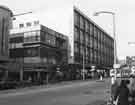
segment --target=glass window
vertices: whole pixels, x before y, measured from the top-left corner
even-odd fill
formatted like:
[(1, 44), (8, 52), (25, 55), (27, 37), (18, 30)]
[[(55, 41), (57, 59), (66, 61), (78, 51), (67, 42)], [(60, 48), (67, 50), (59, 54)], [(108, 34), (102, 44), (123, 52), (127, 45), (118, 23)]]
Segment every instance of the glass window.
[(86, 45), (89, 45), (89, 34), (86, 33), (85, 36)]
[(74, 24), (79, 26), (79, 16), (77, 12), (74, 12)]
[(28, 21), (26, 24), (27, 27), (30, 27), (31, 25), (30, 21), (29, 23)]
[(83, 46), (81, 44), (80, 49), (80, 54), (83, 55)]
[(89, 32), (89, 23), (86, 19), (85, 24), (85, 28), (86, 32)]
[(23, 28), (24, 26), (24, 24), (19, 24), (19, 28)]
[(80, 42), (83, 43), (84, 41), (84, 35), (83, 31), (80, 31)]
[(76, 42), (74, 45), (75, 52), (78, 53), (79, 52), (79, 48)]
[(94, 27), (94, 37), (97, 38), (98, 32), (97, 34), (97, 29), (98, 28)]
[(80, 28), (83, 29), (84, 29), (84, 20), (82, 16), (80, 16)]
[(38, 25), (39, 23), (39, 21), (34, 21), (34, 25)]
[(90, 24), (90, 35), (94, 34), (93, 33), (93, 26), (94, 25)]
[(74, 36), (74, 40), (77, 41), (79, 41), (79, 31), (75, 26), (75, 31), (73, 32), (75, 32)]
[(90, 46), (92, 49), (93, 45), (93, 39), (94, 38), (90, 37)]
[(24, 56), (27, 57), (31, 57), (38, 56), (38, 48), (26, 48), (28, 49), (24, 49)]

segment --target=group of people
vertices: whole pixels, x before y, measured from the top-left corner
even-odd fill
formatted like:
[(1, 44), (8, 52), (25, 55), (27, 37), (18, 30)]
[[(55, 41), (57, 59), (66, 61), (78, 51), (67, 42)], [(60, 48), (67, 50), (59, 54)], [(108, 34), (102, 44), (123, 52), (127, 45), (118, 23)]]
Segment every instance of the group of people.
[(129, 79), (123, 79), (119, 80), (121, 81), (115, 80), (114, 84), (112, 84), (111, 91), (111, 95), (113, 100), (113, 104), (116, 105), (135, 105), (135, 76), (131, 75)]

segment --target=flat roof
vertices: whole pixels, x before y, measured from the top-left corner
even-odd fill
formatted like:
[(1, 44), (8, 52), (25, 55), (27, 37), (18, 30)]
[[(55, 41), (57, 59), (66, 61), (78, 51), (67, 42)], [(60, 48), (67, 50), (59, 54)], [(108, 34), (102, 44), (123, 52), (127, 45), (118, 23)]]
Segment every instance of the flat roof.
[(86, 15), (79, 9), (78, 8), (74, 6), (74, 10), (78, 12), (87, 19), (98, 28), (100, 29), (98, 30), (101, 30), (103, 32), (109, 37), (114, 40), (115, 39), (111, 36), (109, 35), (111, 34), (109, 34), (102, 28), (98, 25)]

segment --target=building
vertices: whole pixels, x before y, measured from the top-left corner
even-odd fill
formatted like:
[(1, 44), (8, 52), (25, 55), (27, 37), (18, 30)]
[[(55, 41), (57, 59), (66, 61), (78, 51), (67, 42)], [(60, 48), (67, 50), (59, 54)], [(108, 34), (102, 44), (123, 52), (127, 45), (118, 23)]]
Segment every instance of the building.
[(12, 11), (8, 8), (4, 6), (0, 6), (0, 80), (5, 78), (7, 76), (4, 76), (8, 74), (5, 72), (9, 70), (8, 69), (7, 65), (9, 61), (8, 56), (8, 42), (9, 30), (12, 26), (12, 23), (11, 18), (13, 15)]
[(18, 17), (17, 23), (20, 23), (20, 27), (23, 27), (22, 23), (25, 21), (27, 22), (27, 25), (31, 25), (28, 23), (30, 19), (34, 18), (36, 20), (35, 16), (36, 17), (38, 17), (39, 22), (48, 27), (55, 30), (56, 31), (62, 33), (68, 37), (69, 38), (68, 49), (68, 64), (70, 68), (74, 72), (74, 76), (76, 76), (78, 72), (80, 72), (82, 69), (84, 63), (85, 68), (89, 70), (94, 67), (94, 68), (99, 69), (109, 69), (113, 67), (114, 55), (114, 39), (106, 32), (99, 26), (94, 22), (87, 16), (77, 8), (71, 5), (67, 5), (67, 6), (55, 8), (53, 8), (45, 10), (43, 14), (36, 13), (34, 14), (30, 14)]
[(86, 65), (86, 68), (88, 65), (88, 67), (93, 65), (97, 67), (99, 69), (104, 69), (110, 67), (112, 67), (113, 63), (114, 55), (114, 41), (112, 37), (108, 34), (100, 27), (91, 20), (84, 14), (79, 10), (76, 8), (74, 8), (74, 44), (74, 62), (82, 64), (83, 62), (83, 58), (84, 56), (84, 61)]
[(18, 24), (18, 29), (17, 27), (12, 29), (10, 32), (10, 40), (9, 38), (10, 46), (10, 58), (14, 60), (16, 63), (17, 71), (24, 77), (19, 79), (27, 80), (30, 78), (34, 81), (41, 79), (44, 80), (46, 79), (46, 76), (48, 72), (51, 72), (49, 68), (53, 67), (57, 68), (58, 65), (67, 64), (68, 62), (68, 41), (68, 37), (47, 27), (42, 25), (40, 25), (38, 21), (33, 21), (35, 22), (29, 22), (21, 24)]

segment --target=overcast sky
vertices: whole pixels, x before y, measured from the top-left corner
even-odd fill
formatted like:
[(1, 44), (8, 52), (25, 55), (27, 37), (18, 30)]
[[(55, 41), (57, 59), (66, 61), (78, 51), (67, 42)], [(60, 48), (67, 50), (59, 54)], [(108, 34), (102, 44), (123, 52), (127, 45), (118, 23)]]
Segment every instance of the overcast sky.
[(83, 12), (87, 15), (100, 26), (106, 31), (113, 36), (112, 21), (112, 16), (107, 14), (103, 14), (97, 17), (93, 16), (93, 12), (103, 10), (107, 11), (111, 11), (116, 13), (116, 26), (117, 44), (117, 54), (120, 59), (121, 59), (128, 55), (130, 56), (134, 56), (135, 54), (135, 44), (133, 45), (128, 45), (128, 42), (135, 42), (135, 1), (133, 0), (0, 0), (0, 4), (8, 7), (12, 10), (14, 14), (31, 11), (38, 12), (42, 12), (42, 14), (46, 12), (43, 12), (48, 9), (61, 7), (62, 10), (66, 5), (70, 5), (73, 4), (77, 7)]

